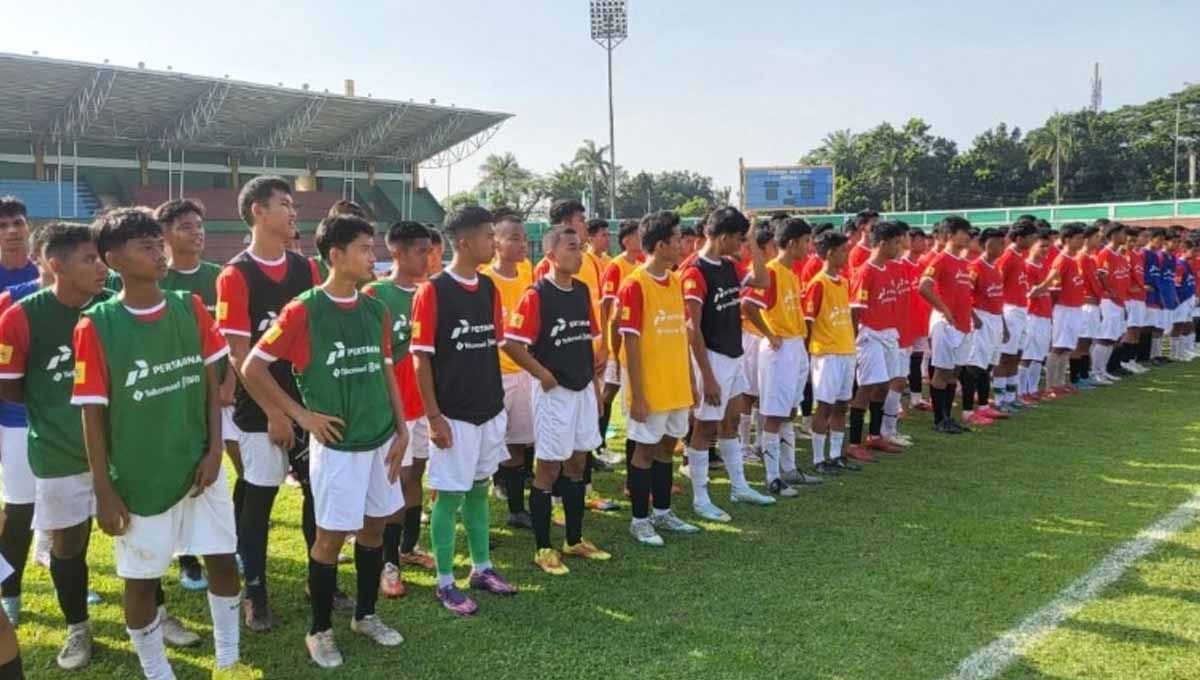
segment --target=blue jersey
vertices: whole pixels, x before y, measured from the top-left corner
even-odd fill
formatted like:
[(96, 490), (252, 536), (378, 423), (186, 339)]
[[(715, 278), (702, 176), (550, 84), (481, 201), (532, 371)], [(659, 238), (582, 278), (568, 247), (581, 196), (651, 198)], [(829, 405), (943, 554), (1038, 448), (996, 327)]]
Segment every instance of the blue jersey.
[[(25, 408), (22, 404), (0, 401), (0, 426), (18, 428), (28, 427)], [(40, 289), (40, 276), (35, 265), (33, 267), (34, 277), (5, 287), (14, 302)], [(9, 274), (15, 271), (22, 271), (24, 270), (7, 270), (0, 266), (0, 275)]]
[(1159, 293), (1161, 304), (1164, 309), (1173, 310), (1178, 306), (1179, 302), (1175, 283), (1176, 261), (1173, 255), (1164, 249), (1159, 254), (1161, 259), (1160, 264), (1160, 274)]
[(1190, 300), (1194, 295), (1196, 291), (1196, 279), (1189, 262), (1185, 259), (1181, 258), (1177, 260), (1176, 277), (1176, 292), (1178, 300), (1181, 304)]

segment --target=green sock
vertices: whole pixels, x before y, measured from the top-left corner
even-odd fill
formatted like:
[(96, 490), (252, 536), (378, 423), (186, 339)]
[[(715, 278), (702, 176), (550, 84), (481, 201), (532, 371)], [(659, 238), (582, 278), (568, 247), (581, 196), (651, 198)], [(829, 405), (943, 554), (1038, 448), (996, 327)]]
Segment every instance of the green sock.
[(439, 579), (439, 586), (448, 585), (442, 582), (446, 577), (453, 581), (453, 565), (455, 550), (455, 533), (458, 509), (463, 506), (465, 494), (461, 492), (438, 491), (432, 506), (430, 521), (430, 538)]
[(484, 480), (476, 482), (470, 491), (466, 492), (463, 504), (462, 516), (467, 535), (468, 546), (472, 563), (477, 567), (485, 567), (490, 566), (489, 533), (489, 507), (488, 492), (489, 480)]

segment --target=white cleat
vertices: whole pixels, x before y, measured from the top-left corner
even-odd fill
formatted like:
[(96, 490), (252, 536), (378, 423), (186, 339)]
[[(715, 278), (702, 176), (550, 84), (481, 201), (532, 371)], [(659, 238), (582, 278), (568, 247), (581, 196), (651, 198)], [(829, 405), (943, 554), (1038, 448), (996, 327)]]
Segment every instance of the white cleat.
[(703, 504), (694, 504), (693, 509), (696, 515), (706, 520), (721, 523), (726, 523), (731, 521), (731, 516), (712, 503), (708, 502)]
[(343, 665), (343, 658), (337, 646), (332, 629), (313, 634), (308, 634), (305, 639), (306, 648), (312, 661), (322, 668), (335, 668)]
[(389, 647), (401, 644), (405, 640), (400, 633), (384, 623), (375, 615), (369, 615), (360, 620), (352, 618), (349, 626), (353, 632), (363, 635), (380, 645)]
[(651, 517), (651, 522), (655, 528), (680, 533), (697, 533), (701, 531), (700, 527), (688, 523), (679, 518), (673, 511), (668, 509), (665, 513), (653, 513)]
[(63, 646), (56, 659), (59, 667), (65, 670), (77, 670), (89, 664), (93, 653), (93, 645), (92, 634), (89, 622), (85, 621), (80, 623), (68, 626), (67, 636)]
[(651, 546), (660, 547), (664, 545), (663, 539), (657, 533), (649, 518), (639, 519), (635, 518), (631, 521), (630, 528), (630, 532), (640, 543)]
[(730, 502), (737, 504), (742, 503), (751, 505), (766, 506), (772, 505), (776, 503), (776, 499), (768, 495), (760, 493), (752, 488), (748, 487), (744, 489), (734, 489), (731, 491)]
[(161, 626), (163, 633), (164, 642), (169, 646), (174, 647), (189, 647), (198, 644), (201, 640), (199, 635), (185, 628), (181, 622), (173, 616), (164, 612), (164, 614), (161, 619)]

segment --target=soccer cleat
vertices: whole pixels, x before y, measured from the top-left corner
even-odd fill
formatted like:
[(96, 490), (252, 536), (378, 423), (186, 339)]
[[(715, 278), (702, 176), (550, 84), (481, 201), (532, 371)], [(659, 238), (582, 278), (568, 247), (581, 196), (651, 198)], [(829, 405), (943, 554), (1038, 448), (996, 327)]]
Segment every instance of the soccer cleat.
[(585, 506), (589, 509), (596, 512), (609, 512), (618, 510), (620, 506), (617, 502), (594, 493), (588, 495), (585, 501)]
[(994, 425), (995, 421), (980, 411), (976, 411), (964, 418), (964, 422), (969, 425), (986, 426)]
[(507, 526), (514, 528), (532, 530), (533, 526), (531, 515), (526, 510), (514, 513), (509, 513), (508, 517), (506, 521)]
[(435, 592), (435, 597), (446, 609), (459, 616), (469, 616), (474, 614), (478, 610), (478, 606), (476, 602), (458, 589), (454, 583), (446, 586), (438, 587)]
[(781, 478), (787, 483), (792, 484), (819, 484), (824, 482), (820, 477), (809, 475), (799, 470), (792, 470), (781, 474)]
[(927, 412), (933, 411), (932, 404), (923, 400), (910, 404), (910, 408), (920, 411)]
[(829, 464), (836, 470), (843, 471), (857, 472), (862, 470), (862, 466), (850, 461), (843, 457), (839, 457), (829, 462)]
[(548, 574), (556, 576), (560, 576), (568, 574), (570, 570), (563, 563), (558, 552), (552, 548), (542, 548), (536, 550), (532, 562)]
[(748, 448), (743, 453), (744, 464), (761, 465), (762, 463), (761, 451), (756, 449)]
[(986, 404), (978, 409), (977, 412), (982, 412), (987, 417), (993, 420), (1001, 420), (1006, 419), (1010, 416), (990, 404)]
[(354, 632), (364, 636), (382, 646), (390, 647), (400, 645), (404, 640), (403, 636), (396, 630), (382, 622), (375, 614), (365, 616), (361, 619), (351, 618), (350, 629)]
[(406, 587), (403, 580), (401, 572), (397, 565), (389, 562), (384, 565), (380, 578), (380, 594), (389, 599), (397, 599), (403, 597), (406, 593)]
[(914, 441), (909, 436), (897, 433), (883, 437), (885, 441), (893, 446), (900, 448), (908, 448), (914, 445)]
[(191, 564), (181, 568), (179, 582), (182, 588), (189, 591), (199, 591), (206, 590), (208, 586), (208, 582), (202, 569), (199, 564)]
[(901, 448), (894, 445), (888, 442), (881, 436), (869, 436), (864, 443), (864, 448), (888, 454), (897, 454), (901, 453)]
[(162, 631), (165, 644), (172, 647), (189, 647), (197, 644), (201, 641), (201, 637), (197, 634), (185, 628), (181, 622), (171, 614), (167, 613), (162, 616), (160, 624)]
[(499, 501), (506, 502), (508, 498), (507, 492), (502, 484), (492, 484), (491, 495)]
[(94, 591), (88, 589), (87, 597), (86, 601), (89, 606), (100, 604), (103, 601), (100, 595)]
[(214, 667), (211, 676), (211, 680), (259, 680), (262, 676), (261, 672), (242, 662), (239, 661), (230, 666), (220, 668)]
[(1091, 390), (1096, 389), (1097, 386), (1086, 379), (1082, 379), (1082, 378), (1072, 383), (1071, 387), (1078, 391), (1087, 390)]
[(612, 558), (611, 554), (599, 548), (594, 544), (582, 538), (580, 542), (574, 545), (569, 545), (564, 541), (562, 549), (562, 555), (568, 557), (574, 557), (598, 561), (606, 561)]
[(815, 464), (813, 469), (817, 474), (827, 476), (837, 476), (843, 472), (839, 469), (830, 461), (822, 461), (822, 462)]
[(710, 521), (722, 523), (726, 523), (731, 521), (731, 516), (710, 502), (705, 503), (693, 504), (693, 509), (694, 513), (703, 519)]
[(435, 570), (435, 564), (434, 557), (417, 547), (412, 552), (400, 554), (400, 564), (412, 566), (428, 570)]
[(517, 588), (509, 583), (493, 568), (489, 568), (481, 571), (472, 571), (469, 580), (469, 587), (476, 590), (483, 590), (496, 595), (509, 596), (517, 593)]
[(1006, 418), (1016, 415), (1021, 412), (1024, 408), (1023, 406), (1018, 406), (1015, 402), (1011, 404), (1008, 403), (1002, 404), (996, 409)]
[(610, 472), (614, 470), (614, 467), (606, 462), (602, 459), (593, 455), (591, 464), (593, 472)]
[(700, 527), (691, 524), (684, 521), (674, 514), (673, 510), (669, 509), (661, 513), (656, 512), (651, 515), (650, 521), (656, 529), (661, 529), (678, 533), (697, 533), (701, 531)]
[(790, 498), (798, 496), (799, 492), (795, 489), (787, 484), (781, 479), (775, 479), (770, 482), (768, 488), (771, 494), (786, 498)]
[(1037, 408), (1040, 404), (1040, 399), (1036, 396), (1027, 394), (1020, 397), (1020, 400), (1023, 405), (1028, 408)]
[(743, 503), (751, 505), (768, 506), (776, 503), (776, 499), (768, 495), (763, 494), (752, 488), (748, 487), (744, 489), (739, 489), (735, 488), (731, 490), (730, 501), (736, 504)]
[(245, 597), (242, 603), (245, 625), (253, 632), (266, 632), (271, 630), (273, 626), (273, 614), (265, 598), (259, 601), (252, 597)]
[(21, 596), (0, 597), (0, 605), (13, 628), (19, 627), (21, 616)]
[(65, 670), (75, 670), (85, 666), (91, 661), (93, 650), (93, 645), (91, 629), (88, 620), (80, 623), (69, 625), (66, 639), (56, 659), (58, 666)]
[(620, 453), (601, 448), (595, 457), (611, 467), (616, 468), (616, 467), (624, 464), (624, 456)]
[(657, 533), (649, 518), (635, 518), (631, 520), (630, 529), (631, 534), (642, 544), (659, 547), (664, 546), (664, 541)]
[(963, 430), (952, 423), (950, 419), (945, 419), (933, 425), (935, 432), (942, 434), (955, 435), (962, 434)]
[(335, 668), (343, 665), (343, 658), (337, 646), (332, 629), (313, 634), (306, 635), (305, 642), (309, 655), (313, 662), (321, 668)]
[(845, 454), (848, 458), (861, 462), (867, 462), (871, 463), (878, 461), (863, 445), (851, 445), (847, 447)]

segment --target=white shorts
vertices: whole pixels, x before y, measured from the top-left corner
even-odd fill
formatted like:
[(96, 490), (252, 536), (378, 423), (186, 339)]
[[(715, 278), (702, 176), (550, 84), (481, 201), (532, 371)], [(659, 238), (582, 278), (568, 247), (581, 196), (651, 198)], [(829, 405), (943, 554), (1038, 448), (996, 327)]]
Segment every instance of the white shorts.
[(379, 518), (392, 515), (405, 505), (400, 482), (389, 482), (386, 459), (395, 436), (371, 451), (348, 452), (324, 446), (314, 437), (310, 438), (310, 481), (314, 499), (314, 512), (317, 526), (325, 530), (348, 532), (357, 531), (363, 527), (365, 517)]
[(1077, 346), (1081, 335), (1083, 324), (1083, 313), (1081, 307), (1069, 307), (1061, 305), (1054, 305), (1052, 313), (1052, 348), (1074, 350)]
[(813, 398), (817, 403), (831, 404), (848, 401), (853, 397), (856, 363), (855, 356), (846, 354), (812, 355), (811, 360), (812, 370)]
[(32, 529), (50, 531), (70, 528), (78, 525), (95, 515), (96, 503), (92, 479), (90, 471), (78, 474), (53, 478), (37, 478), (36, 483), (36, 498), (32, 523)]
[(451, 447), (445, 450), (431, 441), (428, 468), (428, 484), (431, 489), (449, 492), (465, 492), (470, 490), (477, 481), (487, 480), (496, 472), (501, 462), (510, 458), (505, 442), (506, 414), (502, 412), (493, 418), (479, 425), (446, 417), (452, 437)]
[(605, 384), (619, 386), (622, 384), (621, 375), (621, 371), (617, 361), (613, 358), (609, 358), (606, 363), (604, 377)]
[(234, 406), (225, 406), (221, 408), (222, 428), (222, 437), (223, 441), (232, 442), (238, 442), (242, 433), (233, 420), (234, 410)]
[(6, 504), (26, 504), (35, 503), (36, 495), (36, 479), (30, 467), (28, 459), (28, 427), (0, 427), (0, 477), (3, 481), (3, 499)]
[(670, 411), (651, 412), (644, 423), (631, 419), (627, 421), (627, 437), (635, 442), (647, 445), (652, 445), (660, 443), (664, 437), (679, 439), (687, 433), (690, 408), (683, 408)]
[(527, 372), (522, 372), (503, 374), (504, 404), (507, 420), (505, 443), (513, 445), (527, 445), (534, 443), (534, 429), (532, 407), (530, 395), (530, 385), (534, 382)]
[(1173, 322), (1176, 324), (1190, 323), (1192, 318), (1193, 300), (1189, 298), (1178, 305), (1174, 311)]
[(759, 403), (759, 411), (763, 416), (780, 417), (787, 417), (802, 401), (804, 389), (808, 376), (808, 358), (803, 338), (796, 337), (783, 339), (779, 351), (773, 350), (765, 337), (760, 340), (758, 363)]
[[(894, 331), (884, 333), (861, 325), (856, 340), (856, 353), (857, 359), (856, 374), (859, 385), (866, 386), (885, 383), (896, 376), (900, 368), (900, 360), (898, 342)], [(907, 366), (903, 366), (903, 371), (900, 375), (907, 375)]]
[(1147, 321), (1147, 308), (1144, 300), (1137, 300), (1131, 299), (1126, 301), (1125, 306), (1127, 318), (1126, 324), (1128, 328), (1140, 328), (1149, 325)]
[(999, 352), (1004, 355), (1014, 356), (1020, 353), (1025, 345), (1028, 322), (1028, 314), (1026, 309), (1012, 305), (1005, 304), (1003, 308), (1003, 316), (1008, 332), (1008, 341), (1002, 343)]
[(124, 534), (113, 538), (116, 572), (119, 577), (130, 579), (154, 579), (162, 577), (171, 566), (175, 556), (184, 554), (200, 556), (232, 554), (236, 552), (237, 544), (233, 501), (226, 480), (225, 466), (221, 465), (216, 480), (198, 497), (186, 496), (165, 512), (151, 516), (130, 515), (130, 522)]
[(911, 351), (915, 353), (919, 352), (924, 353), (928, 353), (931, 348), (929, 335), (921, 336), (915, 339)]
[(971, 334), (971, 353), (968, 361), (968, 365), (984, 369), (996, 363), (997, 356), (1003, 339), (1004, 321), (1001, 315), (979, 310), (975, 310), (980, 322)]
[(1028, 315), (1025, 339), (1022, 349), (1022, 358), (1034, 361), (1044, 361), (1049, 353), (1052, 335), (1052, 323), (1050, 318), (1033, 315)]
[(746, 379), (746, 386), (743, 393), (750, 396), (757, 397), (759, 393), (757, 368), (758, 362), (759, 345), (762, 337), (743, 331), (742, 339), (743, 353), (741, 358), (743, 369), (743, 373)]
[[(700, 403), (692, 410), (695, 420), (709, 422), (718, 422), (723, 419), (729, 402), (733, 398), (746, 392), (747, 384), (742, 358), (733, 358), (711, 350), (706, 350), (708, 361), (721, 392), (719, 405), (713, 406), (704, 401), (702, 393)], [(692, 367), (697, 387), (702, 392), (703, 381), (697, 364), (693, 359)]]
[(1082, 320), (1082, 324), (1079, 337), (1082, 339), (1095, 339), (1100, 337), (1101, 323), (1102, 319), (1099, 305), (1093, 304), (1084, 304), (1081, 308)]
[(278, 487), (284, 482), (289, 470), (289, 461), (287, 453), (280, 447), (271, 442), (267, 432), (239, 432), (238, 440), (243, 468), (242, 479), (250, 484), (267, 487)]
[(1126, 327), (1125, 310), (1111, 300), (1105, 299), (1100, 302), (1101, 322), (1097, 339), (1112, 341), (1119, 340), (1124, 334)]
[(538, 382), (531, 382), (531, 400), (533, 405), (535, 440), (535, 459), (558, 462), (567, 461), (576, 451), (592, 451), (602, 444), (598, 423), (599, 412), (594, 388), (590, 384), (581, 390), (575, 391), (559, 385), (547, 393)]
[(0, 581), (6, 580), (14, 571), (10, 564), (6, 561), (2, 555), (0, 555)]
[(1154, 311), (1155, 326), (1165, 333), (1171, 330), (1173, 323), (1173, 310), (1160, 307)]
[(408, 430), (409, 438), (402, 463), (403, 467), (411, 466), (416, 459), (427, 460), (429, 456), (429, 437), (428, 420), (424, 416), (405, 422)]
[(931, 355), (930, 363), (934, 368), (948, 370), (967, 365), (969, 361), (972, 347), (970, 339), (970, 333), (964, 333), (947, 322), (944, 316), (935, 311), (931, 314), (930, 327)]

